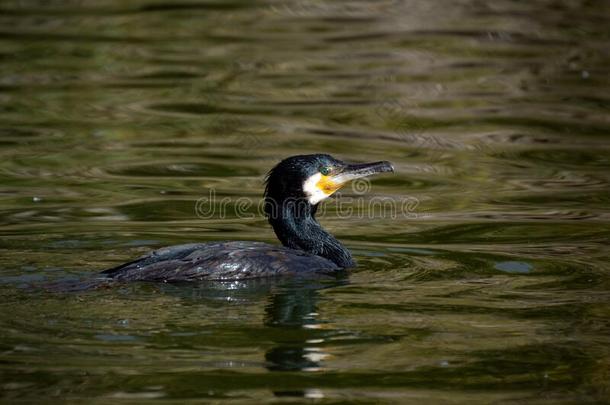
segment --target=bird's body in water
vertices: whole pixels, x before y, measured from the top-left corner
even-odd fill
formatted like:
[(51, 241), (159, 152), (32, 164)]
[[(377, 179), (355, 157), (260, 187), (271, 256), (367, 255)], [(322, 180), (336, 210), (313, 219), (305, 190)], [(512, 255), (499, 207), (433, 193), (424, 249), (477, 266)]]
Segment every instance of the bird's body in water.
[(265, 213), (283, 247), (260, 242), (238, 241), (199, 243), (174, 246), (160, 249), (131, 262), (104, 271), (100, 274), (105, 278), (118, 281), (159, 281), (168, 282), (214, 280), (234, 280), (285, 275), (295, 275), (317, 273), (331, 273), (354, 267), (355, 263), (348, 249), (322, 227), (314, 217), (319, 203), (351, 180), (382, 172), (389, 172), (394, 170), (389, 161), (361, 164), (348, 164), (324, 154), (293, 156), (282, 161), (270, 171), (266, 179), (265, 200)]

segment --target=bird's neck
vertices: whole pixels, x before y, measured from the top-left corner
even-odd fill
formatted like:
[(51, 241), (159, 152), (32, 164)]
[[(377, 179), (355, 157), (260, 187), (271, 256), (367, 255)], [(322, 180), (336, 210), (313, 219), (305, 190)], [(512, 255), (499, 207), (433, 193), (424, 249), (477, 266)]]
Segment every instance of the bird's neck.
[(269, 221), (281, 243), (285, 246), (294, 249), (302, 250), (326, 258), (342, 268), (354, 267), (355, 263), (348, 249), (320, 225), (315, 218), (317, 205), (311, 205), (306, 200), (295, 199), (275, 205), (273, 212), (267, 212)]

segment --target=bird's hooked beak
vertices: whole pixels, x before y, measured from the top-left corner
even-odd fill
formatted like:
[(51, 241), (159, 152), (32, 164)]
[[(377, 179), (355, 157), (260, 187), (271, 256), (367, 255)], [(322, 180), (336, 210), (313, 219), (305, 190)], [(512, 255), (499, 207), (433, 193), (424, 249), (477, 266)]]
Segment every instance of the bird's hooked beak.
[(369, 176), (374, 174), (388, 172), (394, 172), (394, 168), (390, 162), (386, 161), (358, 164), (349, 164), (344, 167), (339, 169), (338, 173), (328, 176), (330, 181), (340, 186), (339, 187), (352, 180)]
[(309, 178), (305, 183), (303, 188), (311, 204), (316, 204), (331, 195), (349, 181), (369, 176), (374, 174), (388, 172), (394, 172), (394, 168), (390, 162), (384, 161), (379, 162), (356, 164), (348, 164), (336, 167), (330, 168), (327, 174), (321, 172)]

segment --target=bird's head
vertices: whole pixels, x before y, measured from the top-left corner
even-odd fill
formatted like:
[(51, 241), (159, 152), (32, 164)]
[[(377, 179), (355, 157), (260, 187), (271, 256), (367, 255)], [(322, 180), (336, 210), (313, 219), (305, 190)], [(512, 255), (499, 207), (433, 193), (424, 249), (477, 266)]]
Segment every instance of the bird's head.
[(349, 164), (326, 154), (295, 155), (283, 160), (274, 167), (268, 174), (266, 181), (265, 197), (279, 202), (289, 198), (303, 200), (312, 205), (316, 205), (333, 194), (349, 181), (379, 173), (395, 171), (393, 167), (388, 161), (382, 161), (370, 163)]

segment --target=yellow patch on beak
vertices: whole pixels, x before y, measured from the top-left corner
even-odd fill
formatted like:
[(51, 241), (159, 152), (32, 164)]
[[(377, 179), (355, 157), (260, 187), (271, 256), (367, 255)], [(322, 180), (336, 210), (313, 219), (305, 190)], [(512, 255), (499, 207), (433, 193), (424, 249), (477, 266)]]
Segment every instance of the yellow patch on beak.
[(322, 175), (320, 179), (316, 184), (316, 187), (327, 195), (330, 195), (339, 189), (339, 188), (344, 184), (333, 181), (331, 177)]

